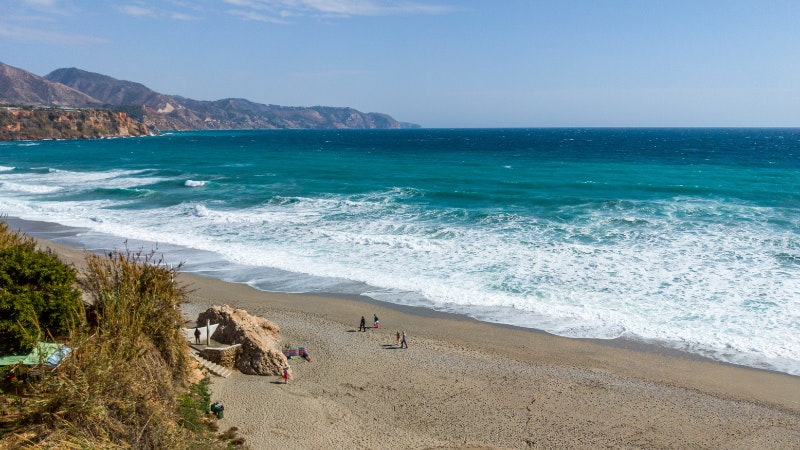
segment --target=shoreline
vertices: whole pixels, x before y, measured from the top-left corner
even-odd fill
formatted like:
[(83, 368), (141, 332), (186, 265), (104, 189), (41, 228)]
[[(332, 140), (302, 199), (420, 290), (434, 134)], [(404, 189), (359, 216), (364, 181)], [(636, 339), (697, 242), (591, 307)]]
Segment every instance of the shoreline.
[[(543, 334), (548, 336), (571, 340), (594, 343), (599, 345), (700, 361), (729, 366), (778, 374), (786, 374), (790, 376), (797, 376), (769, 368), (749, 366), (732, 362), (718, 360), (698, 353), (694, 353), (654, 341), (640, 340), (621, 337), (611, 339), (562, 337), (540, 329), (495, 322), (483, 322), (463, 313), (440, 311), (420, 306), (406, 305), (384, 302), (364, 295), (319, 292), (315, 293), (285, 293), (291, 295), (313, 296), (335, 300), (347, 299), (405, 312), (424, 317), (472, 321), (510, 329)], [(11, 229), (18, 230), (44, 240), (60, 246), (76, 248), (73, 243), (55, 243), (53, 239), (73, 237), (85, 229), (77, 227), (72, 227), (50, 222), (29, 220), (16, 217), (4, 217), (3, 220), (8, 223)], [(186, 273), (196, 277), (216, 279), (212, 276), (208, 276), (197, 273)], [(269, 294), (284, 294), (276, 291), (265, 291), (252, 287), (257, 291)], [(232, 281), (219, 280), (228, 283), (249, 285)], [(103, 250), (121, 250), (115, 247)]]
[[(800, 377), (721, 363), (550, 335), (539, 331), (482, 322), (460, 315), (426, 310), (422, 315), (412, 307), (385, 304), (369, 299), (264, 292), (245, 285), (180, 272), (178, 280), (191, 290), (182, 315), (190, 321), (211, 305), (228, 304), (269, 320), (281, 328), (282, 343), (308, 345), (314, 362), (291, 360), (294, 379), (286, 386), (275, 377), (248, 376), (236, 373), (229, 378), (212, 378), (212, 400), (222, 401), (227, 410), (220, 429), (236, 426), (252, 448), (554, 448), (624, 447), (629, 448), (790, 448), (800, 442)], [(40, 247), (49, 247), (66, 261), (80, 266), (85, 251), (40, 239)], [(379, 315), (381, 328), (356, 332), (359, 316)], [(396, 348), (394, 332), (407, 330), (410, 349)]]

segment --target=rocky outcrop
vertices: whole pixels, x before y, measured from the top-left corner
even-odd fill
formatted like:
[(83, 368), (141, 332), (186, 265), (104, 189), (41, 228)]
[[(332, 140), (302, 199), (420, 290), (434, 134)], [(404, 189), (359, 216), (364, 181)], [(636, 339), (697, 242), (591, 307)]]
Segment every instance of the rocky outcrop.
[(204, 323), (208, 322), (220, 324), (212, 336), (213, 340), (227, 345), (241, 344), (241, 349), (236, 357), (234, 367), (245, 374), (263, 375), (282, 375), (284, 367), (288, 367), (288, 362), (280, 347), (279, 327), (265, 319), (248, 314), (245, 310), (235, 309), (227, 305), (213, 306), (198, 316), (197, 323)]
[(0, 107), (0, 141), (17, 140), (72, 139), (86, 139), (108, 137), (117, 137), (140, 136), (151, 134), (145, 125), (130, 118), (125, 112), (93, 109), (83, 109)]

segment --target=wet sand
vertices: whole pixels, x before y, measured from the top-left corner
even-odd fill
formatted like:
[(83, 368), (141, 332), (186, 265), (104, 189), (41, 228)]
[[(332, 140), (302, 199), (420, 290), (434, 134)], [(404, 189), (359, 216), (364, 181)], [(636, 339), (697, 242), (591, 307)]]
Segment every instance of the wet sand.
[[(461, 316), (388, 305), (362, 299), (261, 292), (241, 285), (181, 273), (179, 280), (193, 289), (182, 312), (189, 321), (211, 305), (229, 304), (279, 324), (284, 344), (309, 346), (313, 362), (292, 359), (293, 380), (286, 386), (276, 377), (249, 376), (236, 373), (229, 378), (213, 377), (213, 400), (222, 401), (226, 408), (221, 430), (235, 425), (253, 448), (321, 449), (326, 448), (678, 448), (777, 449), (800, 448), (800, 377), (721, 364), (648, 346), (622, 345), (562, 338), (536, 331), (483, 323)], [(80, 265), (82, 251), (45, 242), (66, 259)], [(381, 328), (356, 332), (362, 314), (370, 325), (373, 313), (379, 315)], [(408, 332), (408, 349), (396, 348), (395, 334), (399, 329)]]

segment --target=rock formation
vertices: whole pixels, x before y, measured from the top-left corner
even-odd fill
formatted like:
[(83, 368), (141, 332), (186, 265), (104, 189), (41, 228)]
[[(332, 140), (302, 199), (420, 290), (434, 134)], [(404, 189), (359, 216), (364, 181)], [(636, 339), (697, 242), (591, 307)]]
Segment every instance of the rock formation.
[(15, 140), (68, 139), (86, 139), (108, 137), (142, 136), (151, 134), (145, 125), (130, 118), (125, 112), (93, 109), (79, 109), (16, 107), (0, 107), (0, 141)]
[(213, 340), (227, 345), (241, 344), (241, 350), (233, 367), (246, 374), (265, 375), (282, 375), (284, 367), (289, 365), (281, 350), (279, 334), (280, 330), (278, 326), (263, 318), (252, 316), (244, 310), (231, 308), (228, 304), (221, 306), (213, 306), (198, 316), (197, 323), (204, 324), (208, 321), (219, 324), (218, 328), (212, 336)]

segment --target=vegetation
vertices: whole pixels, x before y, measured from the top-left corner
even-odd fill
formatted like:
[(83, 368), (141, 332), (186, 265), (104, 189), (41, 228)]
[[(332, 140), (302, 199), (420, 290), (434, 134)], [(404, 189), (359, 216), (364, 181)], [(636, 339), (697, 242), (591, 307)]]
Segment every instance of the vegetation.
[(76, 280), (75, 270), (61, 263), (52, 253), (36, 249), (35, 241), (15, 233), (10, 233), (5, 223), (0, 222), (0, 334), (5, 338), (0, 341), (0, 354), (27, 354), (36, 343), (48, 337), (57, 339), (66, 337), (71, 329), (81, 325), (83, 314), (79, 291), (74, 287)]
[(21, 106), (0, 106), (0, 141), (20, 140), (61, 139), (87, 139), (117, 136), (139, 136), (148, 134), (147, 128), (140, 122), (133, 120), (123, 112), (97, 109), (74, 109)]
[[(71, 320), (63, 335), (72, 352), (56, 370), (41, 370), (35, 377), (22, 371), (6, 374), (0, 386), (0, 405), (5, 412), (0, 418), (0, 448), (134, 448), (141, 449), (182, 448), (224, 448), (232, 443), (229, 435), (220, 440), (214, 433), (215, 423), (208, 413), (208, 380), (192, 386), (188, 381), (191, 368), (187, 342), (180, 331), (182, 320), (178, 307), (185, 300), (186, 288), (175, 282), (175, 269), (147, 254), (125, 251), (108, 256), (86, 255), (87, 269), (78, 276), (79, 285), (92, 304), (78, 310), (83, 316)], [(26, 260), (43, 267), (62, 265), (59, 271), (52, 267), (48, 273), (58, 274), (68, 268), (50, 253), (41, 252), (52, 260), (47, 264), (36, 258), (21, 259), (18, 263), (21, 267)], [(17, 236), (0, 227), (0, 241), (27, 246), (32, 245), (29, 238)], [(50, 314), (61, 317), (66, 314), (63, 309), (52, 308)], [(69, 278), (52, 277), (59, 286)], [(21, 328), (29, 329), (28, 324), (20, 324)], [(45, 321), (33, 323), (41, 327)]]

